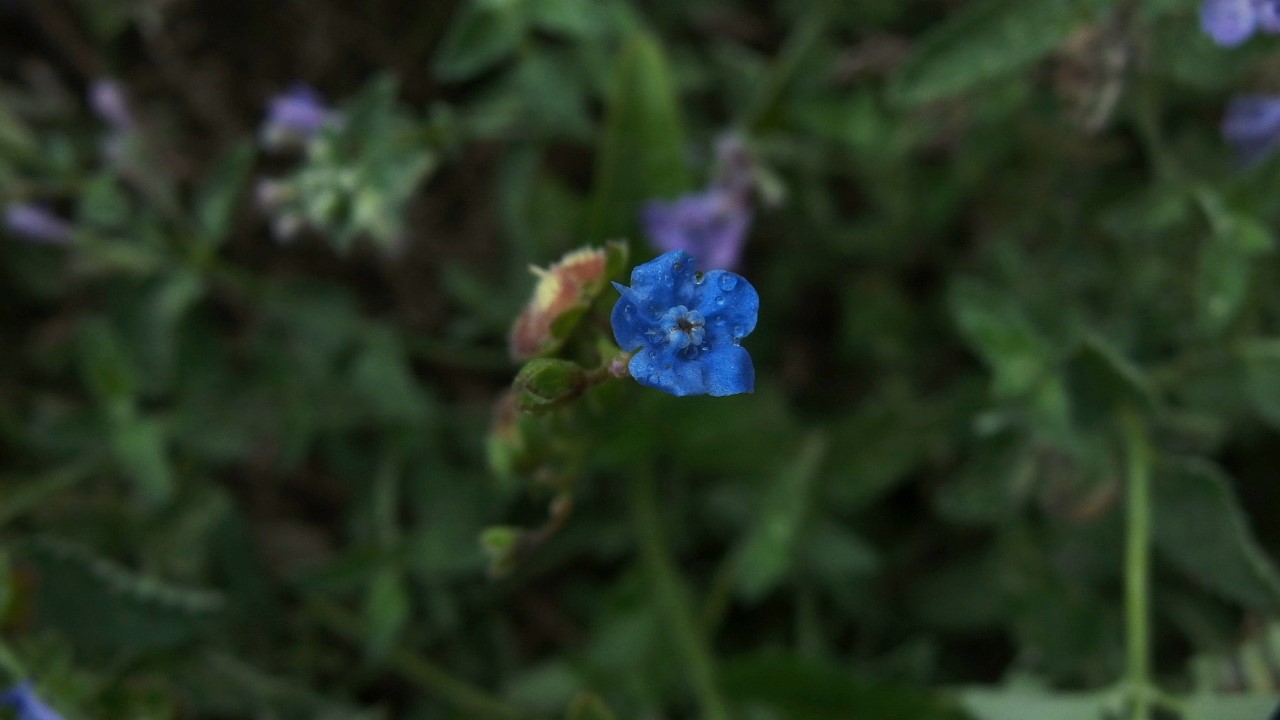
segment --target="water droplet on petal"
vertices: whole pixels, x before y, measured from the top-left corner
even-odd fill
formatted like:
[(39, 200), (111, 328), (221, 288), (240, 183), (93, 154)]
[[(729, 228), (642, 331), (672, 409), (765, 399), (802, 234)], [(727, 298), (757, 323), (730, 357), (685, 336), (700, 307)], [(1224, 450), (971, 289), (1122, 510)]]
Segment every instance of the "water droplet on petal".
[(720, 277), (719, 283), (721, 288), (726, 291), (733, 290), (737, 282), (737, 277), (731, 274), (725, 274)]
[(735, 339), (740, 339), (744, 334), (742, 326), (738, 325), (734, 325), (732, 333)]
[(696, 272), (694, 276), (694, 284), (700, 284), (704, 281), (705, 277), (702, 272)]
[(715, 302), (718, 306), (723, 306), (726, 302), (725, 296), (721, 295), (716, 297)]

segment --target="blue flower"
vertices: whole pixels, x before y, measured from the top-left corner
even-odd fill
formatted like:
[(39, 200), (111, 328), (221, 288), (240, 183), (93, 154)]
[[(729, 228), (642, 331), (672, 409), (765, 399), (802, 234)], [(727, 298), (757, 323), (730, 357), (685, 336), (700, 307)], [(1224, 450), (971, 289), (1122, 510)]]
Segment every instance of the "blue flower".
[(18, 720), (62, 720), (61, 716), (41, 700), (34, 692), (34, 688), (30, 682), (25, 681), (16, 685), (12, 688), (0, 694), (0, 707), (14, 708)]
[(702, 267), (722, 269), (735, 268), (739, 261), (751, 219), (751, 210), (743, 194), (715, 186), (703, 192), (685, 195), (671, 202), (651, 201), (643, 207), (641, 219), (651, 243), (660, 250), (667, 251), (681, 250), (692, 255)]
[(1239, 162), (1245, 165), (1258, 162), (1271, 152), (1280, 140), (1280, 95), (1246, 95), (1233, 98), (1228, 105), (1221, 126), (1223, 136), (1235, 149)]
[(1235, 47), (1243, 43), (1258, 30), (1271, 34), (1280, 32), (1280, 0), (1204, 0), (1200, 14), (1202, 29), (1218, 44), (1225, 47)]
[(317, 133), (334, 119), (335, 112), (324, 105), (320, 95), (310, 87), (296, 84), (285, 93), (271, 99), (261, 133), (262, 142), (268, 147), (274, 149), (300, 145)]
[(612, 326), (619, 348), (634, 353), (627, 368), (640, 384), (679, 396), (706, 394), (724, 396), (754, 391), (754, 368), (748, 352), (738, 344), (755, 328), (759, 305), (758, 293), (745, 278), (725, 270), (713, 270), (705, 274), (696, 273), (694, 258), (684, 250), (674, 250), (633, 269), (630, 288), (614, 282), (621, 295), (612, 312)]
[(73, 235), (73, 229), (71, 225), (39, 205), (28, 203), (10, 203), (5, 210), (4, 223), (7, 230), (14, 235), (29, 242), (58, 245), (70, 243)]

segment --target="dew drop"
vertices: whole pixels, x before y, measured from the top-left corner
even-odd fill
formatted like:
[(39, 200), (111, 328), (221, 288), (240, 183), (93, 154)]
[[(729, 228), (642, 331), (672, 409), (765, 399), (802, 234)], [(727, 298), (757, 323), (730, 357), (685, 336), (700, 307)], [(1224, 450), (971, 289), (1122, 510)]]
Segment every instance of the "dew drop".
[(694, 284), (702, 284), (705, 278), (704, 274), (701, 272), (696, 272), (694, 276)]
[(733, 290), (737, 282), (736, 276), (729, 274), (725, 274), (720, 277), (719, 282), (721, 288), (725, 291)]
[(723, 306), (726, 302), (725, 296), (721, 295), (716, 297), (715, 302), (718, 306)]
[(653, 383), (657, 383), (659, 380), (659, 376), (657, 372), (652, 372), (648, 377), (648, 382)]
[(744, 335), (742, 326), (736, 324), (733, 328), (733, 336), (735, 339), (740, 339)]

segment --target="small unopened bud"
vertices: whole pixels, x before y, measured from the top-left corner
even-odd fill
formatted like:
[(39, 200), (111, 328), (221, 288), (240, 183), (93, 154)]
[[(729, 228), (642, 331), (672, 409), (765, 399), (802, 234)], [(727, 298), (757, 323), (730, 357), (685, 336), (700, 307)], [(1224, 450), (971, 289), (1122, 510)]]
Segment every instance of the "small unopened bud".
[(606, 251), (598, 249), (582, 249), (569, 254), (547, 269), (530, 268), (539, 279), (532, 297), (521, 312), (513, 327), (510, 340), (512, 356), (518, 359), (529, 359), (552, 351), (558, 347), (577, 320), (604, 286), (606, 277)]
[(580, 395), (587, 385), (586, 373), (582, 367), (573, 362), (555, 359), (535, 359), (526, 364), (518, 373), (513, 384), (517, 406), (522, 410), (528, 412), (538, 412), (546, 410), (569, 401)]

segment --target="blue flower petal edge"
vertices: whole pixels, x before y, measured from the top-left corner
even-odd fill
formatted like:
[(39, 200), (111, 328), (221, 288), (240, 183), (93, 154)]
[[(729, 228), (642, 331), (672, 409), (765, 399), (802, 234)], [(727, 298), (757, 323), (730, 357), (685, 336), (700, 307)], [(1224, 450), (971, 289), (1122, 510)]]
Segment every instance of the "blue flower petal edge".
[(0, 694), (0, 707), (12, 708), (15, 712), (17, 720), (62, 720), (61, 716), (46, 704), (36, 695), (33, 685), (27, 681), (23, 681)]
[(704, 274), (697, 273), (692, 255), (677, 249), (633, 269), (630, 287), (614, 283), (621, 295), (612, 312), (612, 325), (616, 342), (624, 350), (633, 353), (628, 369), (638, 383), (678, 396), (699, 395), (726, 396), (754, 391), (754, 369), (749, 353), (738, 343), (756, 327), (760, 296), (744, 277), (721, 269)]

